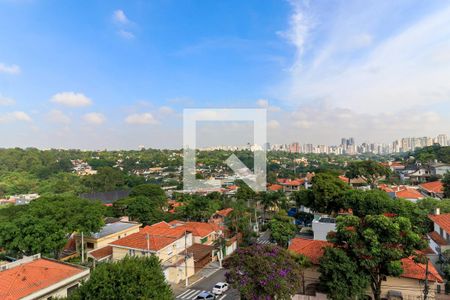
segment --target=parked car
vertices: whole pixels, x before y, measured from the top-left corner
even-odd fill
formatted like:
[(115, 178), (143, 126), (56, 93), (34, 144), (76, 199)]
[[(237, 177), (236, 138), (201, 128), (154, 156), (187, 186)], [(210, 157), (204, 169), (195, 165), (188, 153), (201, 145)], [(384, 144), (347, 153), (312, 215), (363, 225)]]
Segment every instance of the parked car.
[(217, 297), (213, 294), (209, 292), (203, 292), (196, 296), (195, 300), (215, 300), (216, 298)]
[(227, 283), (223, 282), (218, 282), (214, 287), (212, 291), (214, 294), (219, 295), (220, 295), (229, 289), (229, 285)]

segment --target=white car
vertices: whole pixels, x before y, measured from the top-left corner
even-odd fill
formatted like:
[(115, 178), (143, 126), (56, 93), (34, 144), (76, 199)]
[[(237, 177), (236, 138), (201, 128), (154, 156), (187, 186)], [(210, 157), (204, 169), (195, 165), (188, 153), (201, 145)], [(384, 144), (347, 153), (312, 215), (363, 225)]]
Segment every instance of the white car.
[(220, 295), (225, 292), (229, 289), (229, 287), (228, 283), (222, 282), (218, 282), (214, 287), (212, 291), (214, 294), (219, 295)]

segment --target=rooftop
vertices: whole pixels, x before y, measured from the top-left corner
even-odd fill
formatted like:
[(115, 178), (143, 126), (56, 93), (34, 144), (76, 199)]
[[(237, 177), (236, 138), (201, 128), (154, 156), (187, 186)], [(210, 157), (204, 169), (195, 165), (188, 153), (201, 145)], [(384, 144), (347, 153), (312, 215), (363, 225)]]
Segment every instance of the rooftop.
[(440, 228), (441, 228), (447, 232), (450, 233), (450, 213), (446, 213), (446, 214), (433, 215), (429, 215), (429, 217), (434, 223), (438, 224)]
[[(410, 258), (405, 258), (401, 260), (403, 269), (403, 273), (399, 276), (401, 277), (421, 280), (425, 280), (425, 276), (426, 266), (425, 264), (416, 263), (411, 256)], [(442, 278), (432, 263), (428, 263), (428, 281), (436, 281), (442, 283), (443, 279)]]
[(144, 229), (150, 226), (148, 226), (136, 233), (130, 235), (123, 238), (109, 244), (113, 246), (125, 247), (134, 249), (154, 251), (158, 251), (171, 244), (179, 238), (159, 236), (149, 234), (144, 230)]
[(38, 256), (37, 258), (2, 271), (0, 271), (0, 299), (7, 300), (12, 300), (19, 299), (32, 294), (38, 291), (51, 286), (80, 273), (87, 271), (87, 269), (52, 260), (41, 258)]
[(305, 256), (310, 259), (313, 264), (319, 264), (319, 259), (323, 256), (324, 252), (324, 247), (331, 246), (332, 244), (326, 241), (314, 240), (307, 239), (301, 238), (295, 238), (291, 240), (291, 241), (288, 249), (298, 254), (301, 254)]
[(443, 183), (440, 181), (433, 181), (435, 182), (430, 182), (424, 183), (419, 185), (420, 187), (428, 192), (433, 193), (443, 193)]
[(118, 222), (105, 224), (102, 229), (98, 232), (91, 235), (91, 237), (97, 239), (126, 230), (135, 227), (139, 227), (142, 225), (141, 224), (134, 222), (126, 222), (120, 221)]

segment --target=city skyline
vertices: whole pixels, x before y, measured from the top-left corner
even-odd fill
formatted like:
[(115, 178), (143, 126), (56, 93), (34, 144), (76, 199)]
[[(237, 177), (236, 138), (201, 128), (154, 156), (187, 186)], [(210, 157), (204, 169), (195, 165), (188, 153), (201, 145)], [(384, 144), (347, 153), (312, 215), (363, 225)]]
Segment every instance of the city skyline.
[[(54, 3), (0, 0), (0, 133), (3, 137), (0, 147), (78, 148), (85, 149), (134, 149), (141, 145), (154, 148), (180, 148), (182, 144), (182, 112), (184, 108), (266, 108), (268, 112), (268, 139), (273, 143), (289, 143), (296, 140), (316, 144), (334, 144), (334, 140), (342, 136), (351, 136), (360, 141), (391, 143), (393, 139), (409, 136), (433, 136), (441, 133), (450, 134), (450, 63), (448, 38), (450, 34), (450, 4), (440, 1), (382, 1), (363, 3), (356, 1), (336, 1), (331, 4), (321, 1), (228, 1), (224, 3), (213, 2), (199, 6), (190, 1), (141, 2), (111, 2), (97, 1)], [(232, 137), (243, 134), (240, 126), (219, 126), (215, 129), (205, 128), (205, 139), (215, 140), (219, 129), (225, 142), (234, 142)]]

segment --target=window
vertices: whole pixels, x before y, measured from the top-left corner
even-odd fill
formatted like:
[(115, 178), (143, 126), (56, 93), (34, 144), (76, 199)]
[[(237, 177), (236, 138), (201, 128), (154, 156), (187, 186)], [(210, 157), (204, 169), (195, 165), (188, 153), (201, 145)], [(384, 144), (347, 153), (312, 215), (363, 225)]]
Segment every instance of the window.
[(67, 289), (67, 296), (69, 296), (73, 294), (74, 292), (78, 287), (78, 283), (72, 286)]
[(87, 242), (87, 248), (89, 249), (93, 249), (94, 247), (94, 243), (90, 242)]
[(135, 255), (135, 250), (133, 249), (129, 249), (128, 252), (129, 255)]

